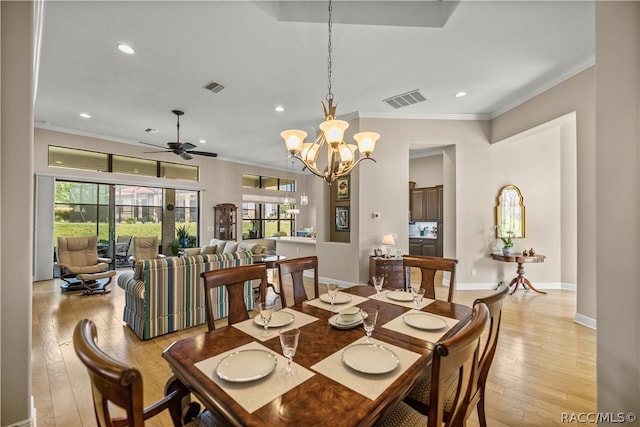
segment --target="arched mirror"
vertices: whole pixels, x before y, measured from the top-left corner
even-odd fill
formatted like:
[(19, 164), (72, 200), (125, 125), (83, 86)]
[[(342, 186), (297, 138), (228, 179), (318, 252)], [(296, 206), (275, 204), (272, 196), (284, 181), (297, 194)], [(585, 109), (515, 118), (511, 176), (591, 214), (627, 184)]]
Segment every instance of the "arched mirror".
[(516, 238), (520, 238), (525, 236), (525, 209), (523, 201), (523, 197), (518, 187), (514, 185), (507, 185), (502, 187), (497, 197), (496, 214), (496, 238), (510, 236)]

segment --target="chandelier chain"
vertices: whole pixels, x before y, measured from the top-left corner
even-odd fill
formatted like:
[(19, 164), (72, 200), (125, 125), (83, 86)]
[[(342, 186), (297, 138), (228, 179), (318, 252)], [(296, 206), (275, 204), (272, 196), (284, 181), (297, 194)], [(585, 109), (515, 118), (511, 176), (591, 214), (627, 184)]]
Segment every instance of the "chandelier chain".
[(327, 62), (328, 82), (328, 92), (326, 97), (327, 101), (333, 99), (332, 86), (332, 2), (333, 1), (329, 0), (328, 10), (329, 14), (328, 25), (328, 58)]

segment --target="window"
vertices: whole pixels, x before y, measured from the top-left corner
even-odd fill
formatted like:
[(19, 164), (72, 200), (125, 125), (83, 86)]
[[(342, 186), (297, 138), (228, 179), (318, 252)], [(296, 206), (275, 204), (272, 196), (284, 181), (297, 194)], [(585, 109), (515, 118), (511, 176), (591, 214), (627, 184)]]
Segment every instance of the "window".
[(244, 202), (242, 205), (242, 233), (243, 239), (249, 239), (269, 237), (276, 235), (283, 235), (290, 236), (295, 227), (295, 218), (293, 214), (287, 214), (286, 210), (294, 206), (284, 204), (270, 203)]
[(54, 146), (48, 146), (48, 165), (52, 167), (62, 167), (76, 169), (94, 170), (104, 172), (131, 174), (190, 181), (199, 181), (199, 168), (195, 166), (149, 160), (132, 157)]
[(261, 189), (285, 192), (295, 192), (296, 185), (294, 180), (289, 179), (255, 175), (247, 174), (243, 174), (243, 188), (250, 188)]

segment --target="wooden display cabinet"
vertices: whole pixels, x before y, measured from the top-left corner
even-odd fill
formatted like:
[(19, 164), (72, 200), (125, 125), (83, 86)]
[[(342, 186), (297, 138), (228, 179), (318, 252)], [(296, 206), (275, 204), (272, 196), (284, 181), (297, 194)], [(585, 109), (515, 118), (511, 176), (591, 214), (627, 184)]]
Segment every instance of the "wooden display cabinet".
[(215, 217), (215, 238), (222, 240), (236, 240), (237, 207), (233, 204), (227, 203), (219, 204), (214, 207)]

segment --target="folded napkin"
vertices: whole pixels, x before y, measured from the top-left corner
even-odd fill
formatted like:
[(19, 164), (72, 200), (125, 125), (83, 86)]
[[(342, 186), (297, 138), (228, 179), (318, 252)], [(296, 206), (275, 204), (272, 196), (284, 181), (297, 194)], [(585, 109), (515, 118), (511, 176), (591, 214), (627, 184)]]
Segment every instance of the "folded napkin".
[[(344, 293), (339, 293), (339, 294), (348, 296), (352, 299), (348, 302), (340, 304), (334, 304), (335, 312), (338, 312), (346, 308), (357, 305), (367, 300), (367, 298), (361, 296)], [(331, 311), (331, 306), (330, 302), (324, 302), (319, 298), (307, 301), (303, 302), (306, 304), (321, 308), (326, 310)]]
[(286, 308), (279, 311), (290, 313), (294, 316), (294, 321), (291, 323), (280, 328), (269, 327), (270, 334), (267, 336), (263, 336), (264, 328), (263, 326), (259, 325), (252, 319), (251, 319), (231, 325), (254, 338), (263, 342), (278, 336), (278, 332), (280, 329), (299, 328), (315, 321), (319, 319), (318, 318), (287, 308)]
[[(366, 374), (355, 371), (344, 364), (342, 360), (342, 355), (344, 348), (338, 351), (312, 366), (311, 368), (317, 372), (328, 377), (341, 384), (372, 400), (376, 399), (404, 372), (414, 363), (419, 359), (421, 355), (381, 341), (373, 339), (373, 343), (380, 345), (394, 352), (398, 357), (400, 361), (399, 365), (394, 371), (384, 374)], [(350, 344), (351, 345), (363, 342), (365, 338), (363, 337)]]
[(430, 342), (435, 343), (448, 331), (459, 322), (459, 320), (429, 313), (425, 313), (442, 319), (448, 324), (442, 329), (434, 331), (418, 329), (408, 325), (404, 321), (403, 317), (407, 314), (414, 312), (413, 310), (400, 316), (381, 326), (384, 328), (423, 340)]
[[(374, 294), (368, 297), (371, 299), (374, 299), (406, 307), (411, 308), (415, 308), (415, 304), (414, 304), (413, 300), (407, 301), (400, 301), (392, 299), (388, 297), (388, 293), (395, 292), (393, 291), (383, 291), (379, 294)], [(427, 298), (423, 298), (423, 299), (420, 305), (420, 309), (421, 309), (434, 302), (435, 300)], [(412, 293), (406, 292), (409, 296)]]
[[(316, 374), (293, 362), (295, 375), (286, 375), (287, 359), (271, 350), (256, 342), (252, 342), (194, 364), (195, 366), (211, 379), (233, 399), (248, 412), (251, 413), (309, 379)], [(266, 377), (258, 380), (242, 383), (229, 382), (219, 378), (215, 372), (218, 363), (229, 354), (245, 349), (261, 349), (276, 355), (277, 361), (276, 369)]]

